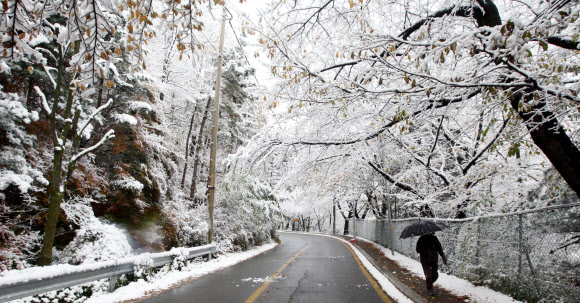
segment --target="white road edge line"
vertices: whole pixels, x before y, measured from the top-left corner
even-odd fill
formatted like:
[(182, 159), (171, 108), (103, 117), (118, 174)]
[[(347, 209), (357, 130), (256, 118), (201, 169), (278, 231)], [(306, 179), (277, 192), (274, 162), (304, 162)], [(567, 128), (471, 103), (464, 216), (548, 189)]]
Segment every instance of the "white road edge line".
[(302, 234), (321, 236), (332, 238), (343, 242), (349, 245), (357, 255), (357, 256), (365, 267), (386, 293), (393, 299), (398, 302), (405, 303), (415, 303), (411, 299), (406, 296), (400, 291), (378, 270), (368, 260), (358, 249), (357, 247), (353, 245), (349, 242), (341, 238), (330, 235), (324, 234), (318, 234), (304, 233)]

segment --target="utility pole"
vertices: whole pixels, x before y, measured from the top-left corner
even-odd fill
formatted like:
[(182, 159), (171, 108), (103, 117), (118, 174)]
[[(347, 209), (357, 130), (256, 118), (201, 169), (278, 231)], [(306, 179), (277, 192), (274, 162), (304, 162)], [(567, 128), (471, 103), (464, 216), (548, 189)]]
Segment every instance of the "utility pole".
[(208, 206), (209, 224), (207, 240), (208, 244), (212, 243), (213, 225), (213, 214), (215, 194), (216, 165), (217, 145), (217, 136), (218, 128), (219, 110), (220, 92), (221, 84), (223, 52), (225, 25), (226, 16), (225, 13), (225, 7), (224, 7), (221, 25), (220, 41), (217, 68), (217, 75), (215, 93), (215, 98), (213, 118), (212, 139), (212, 143), (210, 151), (210, 165), (209, 170), (208, 193)]

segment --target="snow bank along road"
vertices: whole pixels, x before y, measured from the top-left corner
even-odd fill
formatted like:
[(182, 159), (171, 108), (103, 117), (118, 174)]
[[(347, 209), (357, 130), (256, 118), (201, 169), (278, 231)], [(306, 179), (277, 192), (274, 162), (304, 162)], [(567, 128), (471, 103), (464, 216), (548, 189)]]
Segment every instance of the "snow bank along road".
[(334, 238), (312, 235), (288, 233), (280, 233), (281, 243), (276, 248), (248, 260), (209, 275), (200, 278), (188, 284), (167, 291), (142, 301), (147, 303), (160, 302), (350, 302), (396, 302), (385, 294), (346, 244)]

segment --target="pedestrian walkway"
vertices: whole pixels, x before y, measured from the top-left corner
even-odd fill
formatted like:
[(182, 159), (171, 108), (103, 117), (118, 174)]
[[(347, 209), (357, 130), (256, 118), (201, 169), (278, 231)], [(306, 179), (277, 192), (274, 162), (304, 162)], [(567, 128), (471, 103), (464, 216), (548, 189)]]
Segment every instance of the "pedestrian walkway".
[[(370, 261), (390, 279), (397, 288), (411, 299), (417, 303), (426, 302), (457, 303), (475, 302), (466, 296), (460, 297), (453, 294), (446, 290), (439, 287), (436, 282), (434, 288), (436, 296), (430, 296), (425, 287), (425, 280), (423, 276), (419, 277), (402, 267), (392, 260), (386, 257), (383, 252), (378, 249), (370, 242), (359, 240), (353, 244), (360, 250), (373, 260)], [(344, 236), (345, 239), (349, 240), (353, 237)]]

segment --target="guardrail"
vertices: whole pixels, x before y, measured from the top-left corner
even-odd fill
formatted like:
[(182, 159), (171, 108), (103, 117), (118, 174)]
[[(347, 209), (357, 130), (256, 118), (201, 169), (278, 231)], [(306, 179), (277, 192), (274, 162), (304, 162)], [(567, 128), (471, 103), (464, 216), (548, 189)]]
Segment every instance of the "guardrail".
[(138, 268), (148, 268), (157, 267), (172, 263), (175, 258), (182, 257), (185, 259), (190, 259), (201, 256), (207, 255), (209, 260), (211, 260), (211, 254), (217, 252), (215, 245), (207, 245), (205, 246), (190, 248), (182, 248), (174, 249), (168, 252), (152, 254), (145, 254), (113, 261), (108, 261), (78, 266), (68, 265), (57, 265), (38, 268), (25, 269), (17, 274), (0, 277), (0, 303), (40, 294), (47, 292), (103, 279), (109, 279), (109, 291), (114, 290), (117, 279), (120, 275), (133, 272)]

